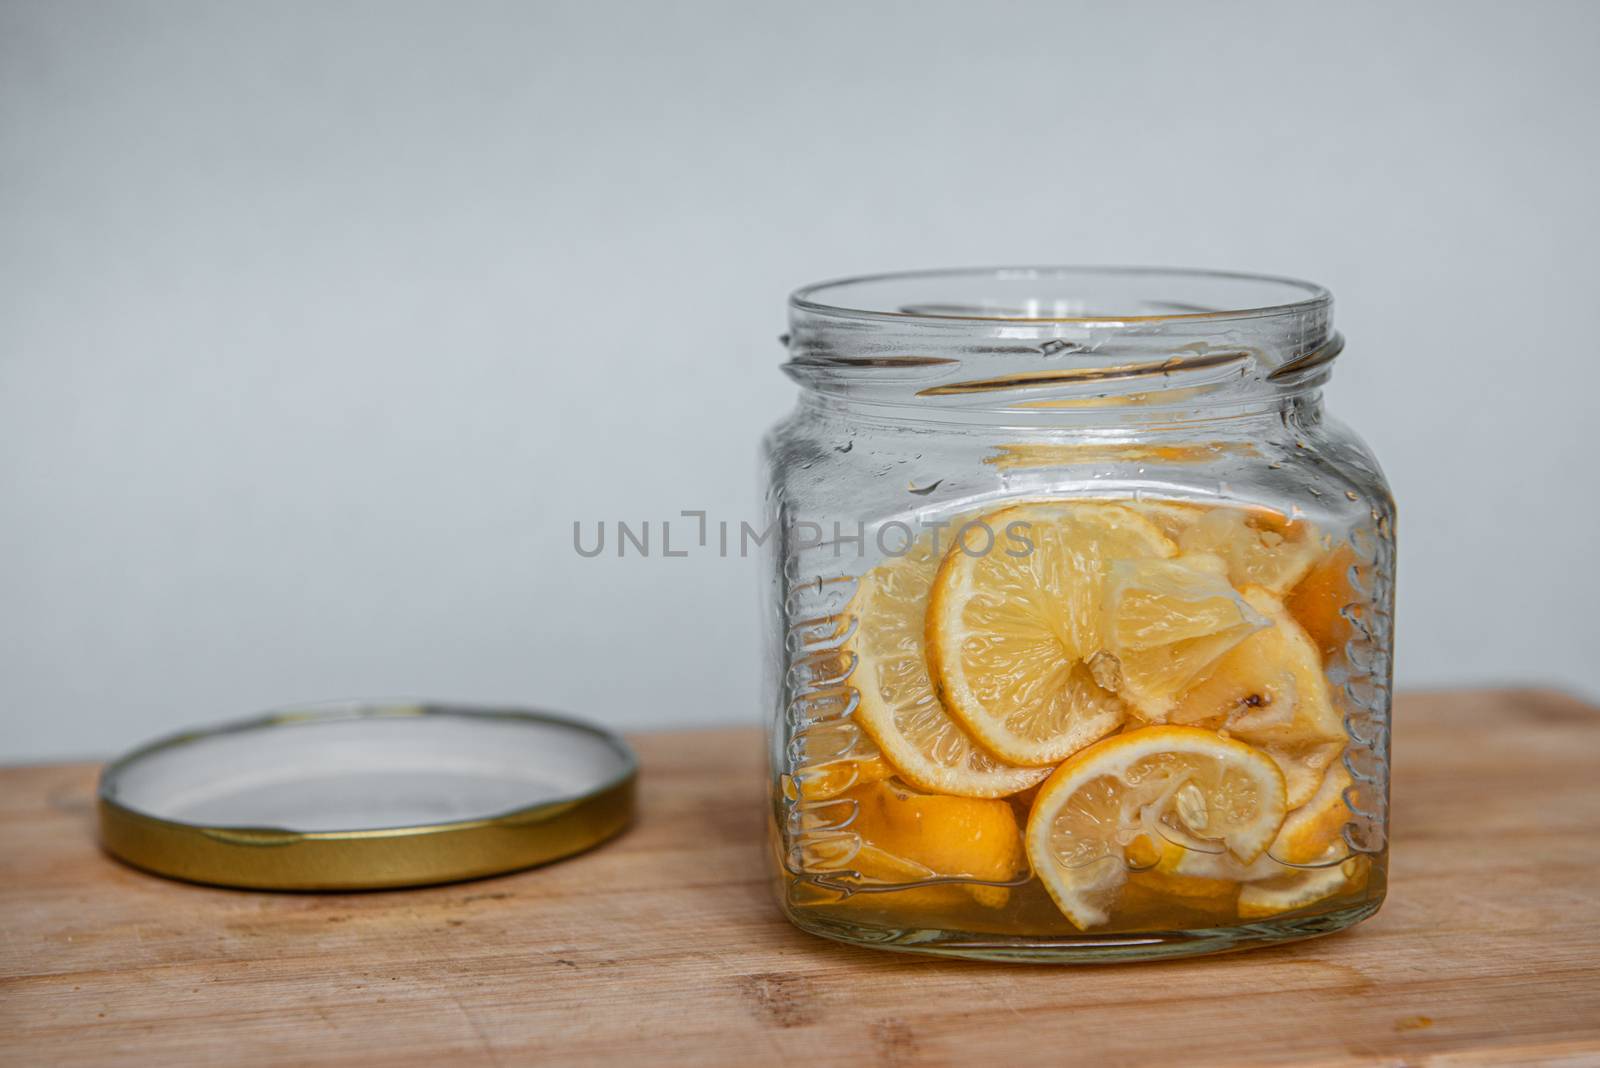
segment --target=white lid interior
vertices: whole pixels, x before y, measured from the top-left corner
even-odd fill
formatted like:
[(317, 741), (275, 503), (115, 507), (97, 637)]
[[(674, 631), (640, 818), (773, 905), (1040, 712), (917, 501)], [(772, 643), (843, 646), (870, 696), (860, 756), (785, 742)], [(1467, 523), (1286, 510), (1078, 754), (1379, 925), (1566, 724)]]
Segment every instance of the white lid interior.
[(610, 737), (576, 723), (541, 717), (431, 708), (423, 715), (396, 714), (393, 706), (341, 706), (316, 719), (254, 722), (137, 754), (114, 766), (101, 789), (106, 797), (127, 808), (164, 820), (209, 827), (270, 828), (306, 832), (384, 829), (488, 818), (544, 803), (585, 796), (623, 779), (633, 768), (632, 756)]

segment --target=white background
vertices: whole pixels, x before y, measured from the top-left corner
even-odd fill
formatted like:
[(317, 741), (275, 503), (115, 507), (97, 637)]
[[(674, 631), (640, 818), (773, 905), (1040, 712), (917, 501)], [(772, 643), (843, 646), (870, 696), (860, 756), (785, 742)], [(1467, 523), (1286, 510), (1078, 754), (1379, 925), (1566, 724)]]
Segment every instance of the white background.
[(1532, 682), (1599, 694), (1596, 449), (1600, 3), (1008, 4), (97, 3), (6, 1), (0, 16), (0, 760), (110, 753), (157, 732), (299, 700), (394, 693), (541, 704), (627, 727), (756, 721), (758, 680), (757, 560), (577, 558), (572, 520), (659, 519), (690, 507), (738, 520), (755, 508), (755, 444), (794, 396), (778, 369), (786, 292), (813, 279), (871, 270), (1002, 262), (1123, 262), (1258, 270), (1304, 276), (1332, 287), (1348, 344), (1328, 399), (1383, 457), (1401, 505), (1398, 672), (1402, 686)]

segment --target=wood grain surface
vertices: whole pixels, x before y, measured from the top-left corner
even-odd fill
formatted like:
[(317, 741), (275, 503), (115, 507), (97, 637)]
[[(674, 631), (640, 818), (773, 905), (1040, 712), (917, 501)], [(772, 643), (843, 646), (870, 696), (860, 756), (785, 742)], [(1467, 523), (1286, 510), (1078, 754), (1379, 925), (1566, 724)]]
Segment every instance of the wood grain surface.
[(835, 945), (792, 930), (771, 901), (762, 855), (762, 746), (754, 729), (642, 734), (642, 819), (621, 839), (563, 864), (490, 880), (422, 890), (330, 895), (248, 893), (172, 883), (122, 867), (95, 847), (91, 765), (0, 768), (0, 1062), (8, 1064), (757, 1064), (1600, 1064), (1600, 710), (1554, 692), (1512, 691), (1403, 695), (1396, 711), (1391, 892), (1383, 911), (1356, 930), (1316, 941), (1202, 960), (1080, 967), (1004, 965), (920, 958)]

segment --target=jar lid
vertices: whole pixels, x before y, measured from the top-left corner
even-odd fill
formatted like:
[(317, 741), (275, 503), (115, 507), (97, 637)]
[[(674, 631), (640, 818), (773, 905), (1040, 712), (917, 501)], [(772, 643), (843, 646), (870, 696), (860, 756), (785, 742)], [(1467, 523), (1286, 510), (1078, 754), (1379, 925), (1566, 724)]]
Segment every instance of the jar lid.
[(353, 890), (422, 885), (482, 877), (553, 861), (595, 846), (623, 830), (633, 818), (637, 759), (624, 741), (599, 727), (538, 711), (414, 704), (346, 703), (284, 710), (225, 726), (181, 733), (141, 747), (108, 765), (100, 775), (98, 808), (102, 843), (114, 857), (156, 874), (207, 884), (276, 890)]

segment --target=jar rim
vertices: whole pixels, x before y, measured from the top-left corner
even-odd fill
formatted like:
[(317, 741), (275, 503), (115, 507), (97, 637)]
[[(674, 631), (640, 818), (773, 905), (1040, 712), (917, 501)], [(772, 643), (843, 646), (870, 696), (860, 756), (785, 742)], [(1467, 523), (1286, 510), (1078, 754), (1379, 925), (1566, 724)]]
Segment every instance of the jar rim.
[[(1333, 300), (1328, 288), (1288, 276), (1206, 269), (1141, 266), (1056, 265), (944, 268), (867, 274), (821, 281), (792, 292), (789, 305), (797, 311), (825, 317), (898, 322), (1043, 324), (1066, 323), (1102, 326), (1172, 322), (1246, 320), (1326, 309)], [(978, 296), (980, 283), (1017, 291), (1010, 304), (995, 297)], [(1022, 295), (1040, 284), (1064, 286), (1055, 296)], [(1089, 302), (1124, 299), (1139, 307), (1121, 310)], [(1087, 296), (1094, 289), (1124, 292), (1115, 298)], [(925, 293), (926, 298), (908, 299), (906, 293)]]

